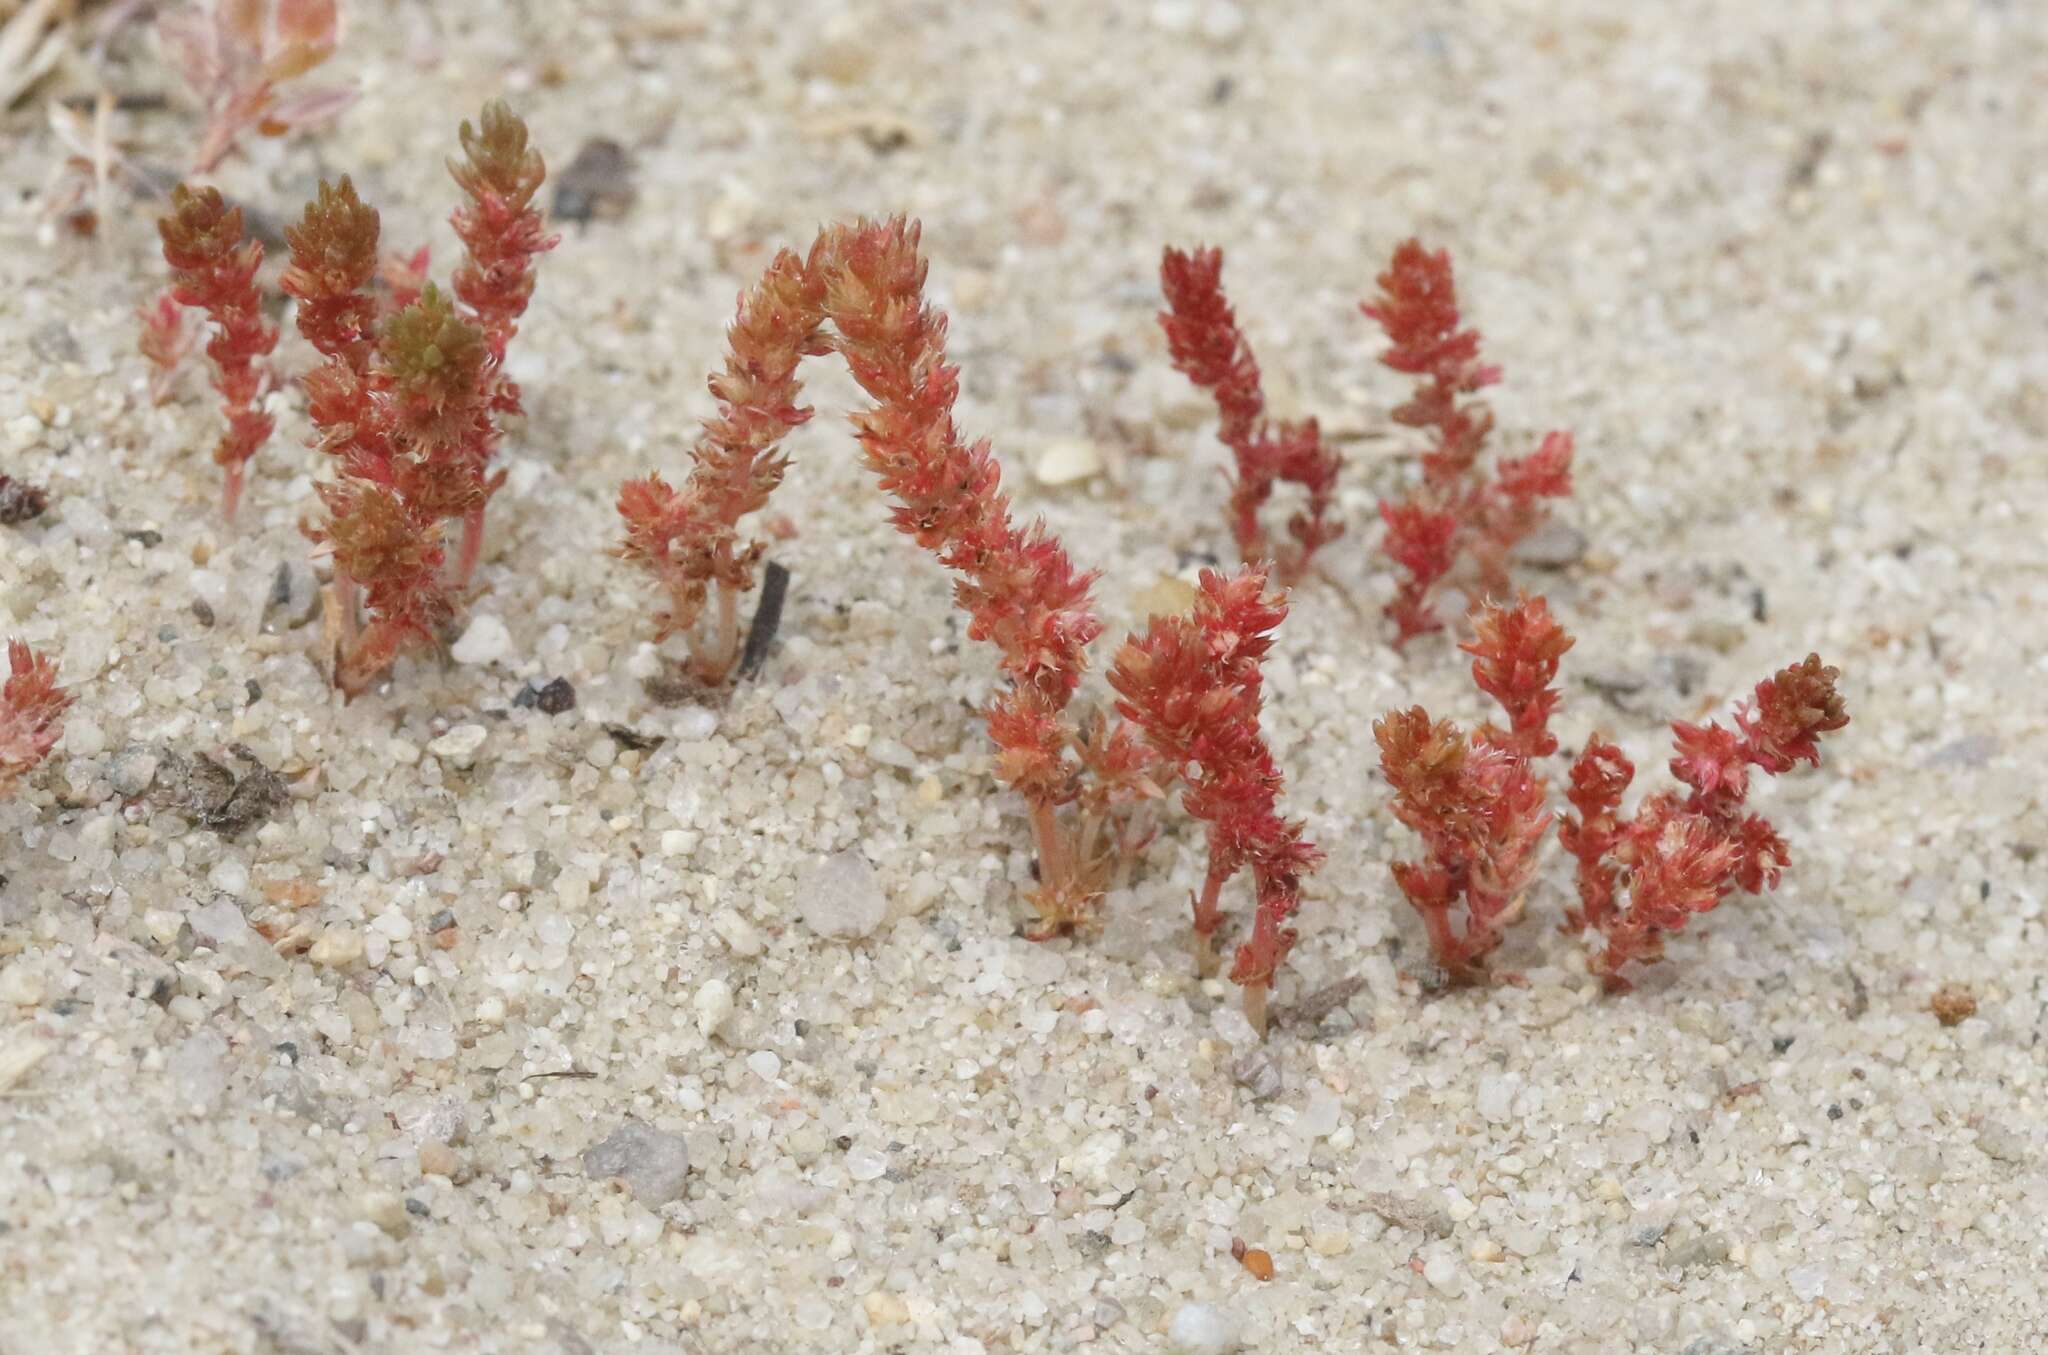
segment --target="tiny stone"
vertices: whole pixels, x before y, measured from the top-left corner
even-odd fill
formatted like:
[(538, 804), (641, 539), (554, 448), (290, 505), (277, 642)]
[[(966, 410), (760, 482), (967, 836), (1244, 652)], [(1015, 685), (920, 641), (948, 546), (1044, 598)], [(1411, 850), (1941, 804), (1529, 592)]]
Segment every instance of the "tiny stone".
[(1294, 1128), (1305, 1137), (1314, 1139), (1327, 1138), (1338, 1127), (1341, 1111), (1341, 1103), (1335, 1095), (1317, 1086), (1309, 1092), (1307, 1103)]
[(1513, 548), (1512, 557), (1516, 562), (1540, 569), (1563, 569), (1579, 562), (1585, 555), (1588, 543), (1583, 533), (1568, 524), (1553, 519), (1544, 523), (1526, 536)]
[(1457, 1288), (1458, 1274), (1456, 1262), (1449, 1256), (1440, 1252), (1424, 1263), (1423, 1278), (1434, 1288), (1442, 1292), (1453, 1292)]
[(566, 677), (556, 677), (538, 690), (533, 703), (536, 708), (546, 715), (558, 715), (574, 709), (577, 703), (577, 695), (574, 687)]
[(1666, 1264), (1683, 1271), (1726, 1263), (1731, 1253), (1731, 1245), (1727, 1236), (1719, 1232), (1708, 1232), (1670, 1249), (1666, 1257)]
[(218, 897), (211, 903), (192, 912), (188, 917), (194, 933), (201, 941), (219, 951), (249, 942), (255, 935), (236, 900), (228, 897)]
[(844, 1161), (850, 1178), (858, 1183), (878, 1179), (886, 1173), (889, 1163), (886, 1155), (870, 1148), (857, 1146), (846, 1150)]
[(693, 999), (698, 1031), (707, 1039), (713, 1038), (734, 1010), (733, 990), (726, 981), (714, 978), (700, 985)]
[(870, 935), (882, 924), (888, 905), (870, 864), (856, 852), (846, 851), (819, 860), (798, 880), (795, 902), (806, 924), (817, 934), (831, 939), (856, 940)]
[(1514, 1099), (1519, 1086), (1519, 1079), (1509, 1074), (1490, 1074), (1479, 1077), (1474, 1105), (1480, 1114), (1490, 1122), (1501, 1123), (1510, 1119)]
[(446, 1177), (452, 1181), (462, 1172), (463, 1158), (445, 1143), (435, 1140), (421, 1145), (418, 1156), (421, 1175)]
[(874, 1290), (863, 1298), (863, 1309), (870, 1324), (875, 1326), (898, 1325), (909, 1322), (911, 1318), (910, 1310), (901, 1298), (885, 1290)]
[(1809, 1264), (1793, 1268), (1787, 1272), (1785, 1278), (1795, 1295), (1804, 1302), (1811, 1302), (1821, 1297), (1826, 1289), (1829, 1273), (1823, 1265)]
[(1351, 1235), (1345, 1230), (1324, 1230), (1312, 1234), (1309, 1240), (1311, 1249), (1319, 1255), (1332, 1257), (1343, 1254), (1349, 1250), (1352, 1244)]
[(1278, 1058), (1268, 1046), (1260, 1045), (1252, 1048), (1234, 1062), (1232, 1072), (1235, 1083), (1250, 1092), (1255, 1101), (1264, 1101), (1278, 1095), (1283, 1087), (1283, 1076)]
[(264, 633), (274, 634), (303, 627), (311, 621), (319, 610), (318, 588), (310, 567), (302, 560), (280, 561), (273, 574), (261, 615), (261, 626)]
[(457, 663), (480, 666), (501, 660), (511, 653), (512, 638), (505, 624), (495, 616), (486, 613), (477, 615), (449, 651)]
[(364, 942), (359, 932), (349, 926), (328, 926), (313, 943), (308, 952), (308, 957), (315, 965), (326, 968), (344, 968), (361, 959), (364, 953)]
[(7, 1093), (20, 1082), (45, 1058), (54, 1050), (55, 1044), (30, 1036), (17, 1034), (0, 1046), (0, 1093)]
[(28, 340), (30, 351), (42, 362), (53, 365), (78, 364), (84, 362), (84, 356), (73, 332), (63, 319), (52, 319), (31, 332)]
[(781, 1065), (780, 1057), (772, 1051), (760, 1050), (749, 1054), (746, 1059), (747, 1068), (764, 1081), (772, 1081), (779, 1076)]
[(380, 1191), (368, 1193), (361, 1202), (362, 1216), (373, 1224), (394, 1240), (403, 1239), (411, 1231), (411, 1223), (404, 1202), (396, 1193)]
[(1102, 470), (1102, 456), (1093, 443), (1077, 439), (1063, 439), (1048, 446), (1035, 463), (1035, 474), (1041, 483), (1051, 486), (1065, 485), (1087, 479)]
[(1077, 1180), (1101, 1188), (1110, 1184), (1116, 1164), (1125, 1156), (1126, 1147), (1122, 1133), (1114, 1129), (1104, 1129), (1091, 1135), (1063, 1160), (1062, 1164)]
[(1993, 1159), (2009, 1163), (2023, 1163), (2029, 1156), (2025, 1137), (2000, 1124), (1987, 1122), (1979, 1129), (1976, 1141), (1979, 1148)]
[(110, 774), (110, 782), (117, 793), (126, 796), (137, 796), (147, 791), (155, 778), (159, 763), (158, 756), (145, 749), (131, 747), (116, 756)]
[(584, 143), (557, 177), (553, 216), (562, 221), (585, 222), (594, 219), (615, 219), (624, 215), (633, 204), (637, 193), (632, 180), (632, 162), (622, 144), (606, 137), (594, 137)]
[(200, 1030), (181, 1042), (170, 1051), (165, 1063), (166, 1072), (174, 1086), (182, 1105), (190, 1109), (202, 1111), (210, 1109), (225, 1091), (227, 1079), (225, 1063), (228, 1053), (227, 1041), (214, 1030)]
[(1179, 1355), (1226, 1355), (1239, 1349), (1241, 1341), (1237, 1322), (1229, 1313), (1211, 1304), (1194, 1302), (1183, 1304), (1174, 1314), (1167, 1332), (1169, 1346)]
[(26, 961), (18, 960), (0, 971), (0, 1003), (21, 1007), (35, 1007), (42, 1002), (46, 989), (44, 978)]
[(454, 727), (428, 744), (426, 751), (460, 768), (473, 767), (478, 752), (488, 737), (488, 730), (480, 724), (463, 724)]
[(690, 1163), (686, 1141), (679, 1135), (662, 1132), (636, 1120), (626, 1120), (606, 1138), (587, 1149), (582, 1158), (585, 1175), (594, 1180), (620, 1179), (638, 1202), (652, 1210), (681, 1197)]
[(751, 958), (760, 955), (766, 946), (761, 931), (733, 909), (723, 909), (712, 917), (711, 927), (735, 954), (743, 958)]

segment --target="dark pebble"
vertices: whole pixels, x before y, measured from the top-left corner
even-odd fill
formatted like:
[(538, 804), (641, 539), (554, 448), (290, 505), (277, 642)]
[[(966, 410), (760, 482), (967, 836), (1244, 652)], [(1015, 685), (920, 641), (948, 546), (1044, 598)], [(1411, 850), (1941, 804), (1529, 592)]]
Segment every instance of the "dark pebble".
[(37, 518), (45, 511), (48, 505), (48, 494), (38, 487), (5, 475), (0, 475), (0, 524), (13, 526)]
[(630, 209), (636, 197), (630, 158), (621, 144), (603, 136), (587, 140), (557, 178), (553, 215), (557, 220), (583, 222), (595, 219), (618, 219)]
[(565, 677), (556, 677), (539, 690), (534, 697), (534, 706), (547, 715), (557, 715), (574, 709), (577, 703), (577, 696), (574, 686)]

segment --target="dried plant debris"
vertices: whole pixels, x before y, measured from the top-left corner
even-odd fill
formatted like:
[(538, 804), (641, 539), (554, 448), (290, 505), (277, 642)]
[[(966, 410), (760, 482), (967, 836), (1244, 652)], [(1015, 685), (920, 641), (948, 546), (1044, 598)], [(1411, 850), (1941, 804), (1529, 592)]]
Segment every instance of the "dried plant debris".
[(47, 492), (36, 486), (0, 473), (0, 525), (14, 526), (37, 518), (46, 510), (49, 502)]
[(262, 763), (246, 745), (237, 743), (227, 750), (242, 770), (240, 776), (226, 764), (203, 753), (187, 754), (171, 750), (163, 755), (148, 791), (156, 805), (189, 816), (197, 824), (231, 839), (272, 817), (288, 800), (288, 790), (282, 777)]

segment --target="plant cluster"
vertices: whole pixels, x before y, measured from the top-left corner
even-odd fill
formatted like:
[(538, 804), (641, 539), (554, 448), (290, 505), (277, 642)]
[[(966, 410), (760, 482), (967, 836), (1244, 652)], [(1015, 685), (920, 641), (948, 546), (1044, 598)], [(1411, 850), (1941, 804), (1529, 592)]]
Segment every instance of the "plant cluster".
[(1413, 238), (1398, 246), (1388, 269), (1377, 278), (1380, 295), (1360, 310), (1381, 325), (1391, 345), (1380, 361), (1390, 369), (1419, 378), (1410, 399), (1392, 412), (1396, 422), (1426, 431), (1431, 442), (1421, 461), (1421, 482), (1405, 499), (1380, 501), (1384, 552), (1405, 574), (1386, 610), (1397, 626), (1397, 645), (1440, 626), (1429, 597), (1463, 555), (1472, 559), (1480, 598), (1507, 592), (1509, 551), (1548, 516), (1544, 500), (1569, 495), (1573, 442), (1569, 432), (1550, 432), (1530, 455), (1499, 461), (1490, 479), (1477, 466), (1493, 428), (1493, 412), (1475, 393), (1499, 380), (1500, 368), (1479, 362), (1479, 332), (1462, 328), (1449, 252), (1430, 252)]
[(1184, 776), (1183, 804), (1208, 830), (1208, 868), (1202, 891), (1193, 901), (1193, 932), (1200, 971), (1207, 975), (1217, 968), (1212, 936), (1224, 918), (1218, 902), (1224, 884), (1243, 869), (1252, 873), (1257, 905), (1248, 939), (1239, 947), (1230, 977), (1243, 988), (1247, 1015), (1258, 1030), (1265, 1030), (1266, 991), (1296, 937), (1287, 920), (1297, 909), (1302, 881), (1321, 862), (1321, 853), (1302, 837), (1302, 823), (1285, 819), (1277, 808), (1283, 780), (1260, 729), (1262, 662), (1287, 611), (1284, 599), (1267, 593), (1264, 570), (1249, 565), (1233, 577), (1203, 571), (1192, 615), (1151, 616), (1145, 632), (1124, 642), (1108, 680), (1122, 698), (1117, 710), (1141, 729), (1161, 760)]
[[(1190, 807), (1210, 820), (1214, 888), (1196, 914), (1201, 946), (1217, 928), (1215, 890), (1240, 868), (1252, 868), (1262, 901), (1235, 973), (1254, 1021), (1262, 1018), (1265, 991), (1292, 935), (1284, 925), (1315, 854), (1274, 811), (1281, 780), (1258, 735), (1258, 662), (1284, 609), (1265, 596), (1263, 572), (1205, 580), (1195, 616), (1182, 627), (1159, 620), (1126, 648), (1120, 666), (1127, 724), (1076, 720), (1067, 711), (1085, 672), (1087, 647), (1102, 631), (1089, 597), (1094, 576), (1079, 569), (1041, 523), (1015, 520), (987, 442), (968, 442), (953, 420), (960, 375), (945, 353), (946, 317), (924, 299), (926, 272), (916, 223), (899, 218), (829, 226), (804, 256), (785, 249), (740, 301), (725, 367), (710, 380), (720, 413), (708, 422), (680, 487), (653, 475), (622, 486), (618, 507), (626, 529), (620, 553), (648, 570), (665, 592), (659, 632), (690, 634), (716, 599), (709, 637), (692, 635), (692, 674), (707, 683), (728, 675), (737, 639), (737, 598), (751, 587), (762, 544), (741, 539), (739, 519), (763, 507), (788, 468), (781, 439), (809, 418), (795, 372), (805, 355), (837, 354), (874, 404), (853, 417), (865, 461), (895, 503), (891, 521), (956, 575), (955, 598), (970, 618), (969, 635), (997, 646), (1005, 685), (985, 711), (1001, 778), (1025, 799), (1036, 839), (1039, 879), (1032, 893), (1040, 937), (1065, 934), (1091, 922), (1119, 847), (1131, 844), (1134, 812), (1190, 766)], [(1196, 709), (1231, 725), (1233, 745), (1191, 743), (1185, 723)]]
[(166, 55), (202, 104), (207, 120), (193, 164), (193, 173), (204, 174), (213, 170), (251, 129), (266, 135), (280, 135), (333, 118), (355, 100), (356, 90), (342, 85), (289, 91), (285, 88), (329, 59), (337, 48), (340, 25), (339, 0), (215, 0), (211, 7), (198, 3), (164, 12), (158, 20), (157, 33)]
[[(370, 289), (379, 268), (380, 219), (344, 176), (336, 186), (324, 183), (286, 236), (293, 255), (280, 284), (298, 303), (297, 327), (325, 360), (304, 380), (319, 449), (335, 458), (338, 477), (317, 487), (327, 515), (307, 531), (335, 560), (327, 611), (336, 646), (335, 681), (347, 694), (358, 694), (402, 653), (433, 642), (471, 576), (480, 552), (486, 503), (504, 479), (490, 470), (504, 416), (520, 412), (519, 388), (501, 372), (507, 346), (532, 293), (534, 259), (554, 245), (533, 202), (545, 170), (520, 118), (494, 100), (475, 127), (460, 128), (465, 158), (449, 165), (467, 200), (453, 217), (468, 254), (455, 273), (453, 298), (427, 282), (417, 297), (387, 314)], [(462, 523), (460, 555), (450, 570), (442, 535), (449, 520)], [(366, 626), (358, 619), (359, 599), (371, 616)]]
[(1486, 724), (1468, 736), (1449, 720), (1433, 720), (1421, 706), (1388, 714), (1373, 725), (1384, 773), (1395, 793), (1394, 814), (1422, 838), (1426, 859), (1393, 865), (1397, 886), (1422, 918), (1437, 962), (1452, 982), (1475, 982), (1506, 926), (1521, 914), (1522, 896), (1538, 864), (1537, 849), (1552, 818), (1535, 760), (1557, 749), (1547, 725), (1559, 697), (1552, 684), (1562, 656), (1573, 644), (1541, 598), (1523, 598), (1512, 609), (1486, 603), (1474, 612), (1475, 639), (1461, 647), (1473, 656), (1473, 679), (1509, 716), (1507, 728)]
[[(1231, 529), (1245, 564), (1273, 559), (1281, 584), (1293, 584), (1306, 573), (1316, 550), (1341, 536), (1346, 529), (1334, 516), (1336, 485), (1343, 459), (1323, 441), (1316, 419), (1274, 422), (1264, 419), (1265, 397), (1258, 363), (1221, 288), (1222, 252), (1210, 247), (1187, 252), (1168, 247), (1161, 260), (1161, 283), (1167, 306), (1159, 318), (1175, 368), (1213, 396), (1220, 417), (1219, 438), (1232, 452), (1236, 463), (1228, 506)], [(1275, 545), (1259, 520), (1261, 510), (1281, 483), (1297, 485), (1306, 493), (1306, 504), (1286, 522), (1291, 543)]]
[[(1662, 939), (1733, 892), (1773, 889), (1789, 855), (1782, 840), (1762, 816), (1743, 813), (1750, 767), (1778, 775), (1804, 760), (1818, 765), (1818, 737), (1848, 724), (1835, 671), (1811, 656), (1764, 681), (1735, 715), (1736, 727), (1674, 723), (1679, 753), (1670, 766), (1690, 794), (1655, 793), (1628, 819), (1619, 812), (1634, 770), (1619, 748), (1595, 734), (1573, 764), (1566, 796), (1576, 812), (1560, 824), (1559, 839), (1578, 860), (1579, 907), (1568, 911), (1568, 930), (1604, 937), (1590, 964), (1611, 992), (1628, 988), (1622, 966), (1662, 958)], [(1508, 713), (1508, 727), (1485, 725), (1468, 738), (1450, 721), (1433, 721), (1421, 707), (1389, 714), (1373, 726), (1398, 819), (1421, 836), (1427, 856), (1392, 867), (1397, 886), (1423, 918), (1435, 960), (1451, 983), (1482, 981), (1487, 957), (1522, 910), (1522, 896), (1538, 864), (1538, 848), (1553, 817), (1536, 761), (1557, 751), (1547, 725), (1559, 697), (1552, 683), (1572, 639), (1554, 621), (1544, 600), (1524, 598), (1512, 609), (1484, 603), (1472, 613), (1476, 638), (1461, 647), (1473, 656), (1473, 680)]]
[[(1506, 593), (1508, 553), (1548, 514), (1542, 500), (1570, 494), (1571, 434), (1551, 433), (1530, 456), (1501, 462), (1490, 480), (1477, 467), (1494, 424), (1488, 406), (1470, 396), (1499, 379), (1499, 368), (1480, 364), (1478, 331), (1462, 330), (1448, 252), (1430, 252), (1412, 238), (1398, 246), (1388, 269), (1377, 277), (1380, 295), (1360, 309), (1380, 324), (1391, 344), (1381, 362), (1420, 379), (1412, 398), (1392, 412), (1396, 422), (1426, 430), (1432, 443), (1421, 459), (1421, 483), (1405, 498), (1381, 500), (1382, 550), (1404, 573), (1386, 610), (1397, 626), (1396, 645), (1442, 626), (1429, 601), (1435, 588), (1466, 554), (1473, 561), (1473, 592), (1482, 597)], [(1236, 459), (1227, 516), (1243, 561), (1271, 560), (1282, 583), (1296, 583), (1309, 570), (1314, 551), (1345, 533), (1334, 511), (1342, 457), (1326, 444), (1315, 419), (1269, 421), (1259, 365), (1221, 286), (1222, 253), (1215, 248), (1166, 249), (1159, 272), (1167, 307), (1159, 316), (1174, 367), (1215, 399), (1220, 438)], [(1305, 494), (1304, 506), (1287, 521), (1290, 542), (1272, 541), (1260, 514), (1281, 484), (1297, 485)]]
[(58, 685), (55, 661), (37, 653), (19, 639), (8, 643), (9, 678), (0, 688), (0, 798), (10, 794), (16, 782), (44, 760), (62, 734), (62, 716), (74, 698)]
[[(1217, 973), (1229, 882), (1248, 875), (1255, 904), (1228, 973), (1262, 1032), (1272, 983), (1296, 939), (1293, 918), (1322, 855), (1281, 807), (1285, 781), (1263, 733), (1263, 664), (1289, 608), (1284, 591), (1345, 528), (1334, 513), (1341, 460), (1312, 420), (1268, 419), (1259, 366), (1222, 290), (1219, 250), (1165, 251), (1161, 322), (1175, 367), (1212, 396), (1234, 461), (1229, 520), (1243, 565), (1203, 572), (1188, 611), (1153, 616), (1119, 647), (1107, 676), (1115, 714), (1076, 706), (1100, 623), (1085, 571), (1041, 523), (1015, 517), (992, 451), (955, 424), (961, 375), (946, 353), (946, 316), (927, 302), (918, 223), (898, 217), (826, 226), (805, 253), (784, 249), (739, 300), (708, 418), (680, 483), (652, 474), (620, 486), (621, 554), (661, 588), (656, 638), (685, 637), (688, 677), (706, 687), (729, 681), (741, 659), (739, 612), (765, 551), (741, 524), (765, 507), (788, 469), (785, 438), (811, 418), (798, 377), (803, 358), (837, 355), (871, 402), (851, 418), (865, 462), (892, 503), (891, 522), (950, 570), (971, 638), (994, 646), (1002, 681), (984, 709), (1000, 779), (1024, 799), (1036, 846), (1035, 940), (1089, 929), (1118, 871), (1152, 835), (1153, 809), (1175, 793), (1206, 834), (1207, 870), (1191, 902), (1191, 945), (1199, 973)], [(335, 476), (316, 487), (325, 512), (305, 530), (334, 560), (326, 601), (337, 686), (358, 695), (401, 654), (439, 642), (476, 567), (502, 419), (522, 406), (504, 360), (532, 295), (537, 257), (554, 246), (535, 201), (546, 171), (522, 121), (494, 100), (449, 165), (464, 198), (451, 219), (465, 252), (446, 292), (428, 279), (428, 254), (380, 253), (380, 219), (346, 177), (320, 188), (286, 235), (292, 258), (280, 281), (321, 364), (304, 379), (309, 416)], [(1478, 982), (1525, 901), (1553, 815), (1546, 776), (1561, 659), (1573, 643), (1540, 597), (1472, 609), (1471, 675), (1503, 715), (1469, 732), (1418, 707), (1388, 713), (1373, 726), (1396, 817), (1420, 837), (1423, 854), (1392, 869), (1451, 982)], [(1592, 967), (1615, 990), (1624, 964), (1659, 958), (1663, 937), (1734, 890), (1771, 888), (1788, 856), (1773, 828), (1743, 807), (1751, 768), (1773, 775), (1818, 758), (1817, 737), (1847, 723), (1831, 670), (1812, 657), (1761, 684), (1727, 727), (1681, 723), (1673, 771), (1690, 793), (1660, 792), (1625, 819), (1620, 806), (1634, 769), (1597, 734), (1572, 768), (1562, 839), (1580, 863), (1573, 929), (1603, 938)], [(1388, 609), (1402, 642), (1437, 627), (1430, 593), (1467, 556), (1477, 597), (1503, 589), (1509, 551), (1570, 488), (1571, 436), (1551, 433), (1531, 455), (1479, 471), (1493, 416), (1475, 394), (1499, 378), (1459, 316), (1448, 255), (1404, 242), (1364, 311), (1387, 331), (1386, 365), (1419, 379), (1394, 419), (1430, 434), (1418, 488), (1404, 501), (1380, 503), (1386, 553), (1406, 572)], [(231, 513), (246, 462), (272, 429), (260, 407), (277, 332), (262, 321), (255, 279), (263, 254), (216, 191), (179, 189), (160, 229), (176, 285), (138, 313), (159, 399), (189, 341), (178, 306), (205, 309), (215, 328), (208, 350), (230, 415), (220, 450)], [(16, 645), (0, 730), (0, 786), (47, 753), (65, 702), (50, 664)], [(333, 8), (282, 2), (277, 24), (332, 33)], [(218, 22), (244, 37), (269, 22), (264, 3), (216, 10)], [(1283, 484), (1303, 493), (1281, 540), (1261, 520)]]
[(1850, 720), (1836, 685), (1840, 673), (1811, 655), (1761, 681), (1733, 715), (1734, 725), (1672, 723), (1677, 753), (1668, 766), (1687, 792), (1657, 791), (1626, 819), (1619, 810), (1635, 770), (1618, 747), (1593, 734), (1571, 768), (1568, 797), (1577, 813), (1564, 819), (1559, 838), (1577, 860), (1579, 907), (1568, 912), (1568, 929), (1602, 936), (1606, 945), (1593, 956), (1593, 968), (1611, 992), (1631, 986), (1620, 970), (1631, 962), (1654, 962), (1662, 957), (1664, 936), (1681, 931), (1691, 916), (1711, 910), (1737, 888), (1753, 894), (1773, 890), (1790, 859), (1788, 848), (1768, 819), (1745, 811), (1752, 769), (1775, 777), (1804, 762), (1819, 767), (1819, 737), (1845, 727)]
[[(232, 520), (239, 504), (247, 463), (268, 439), (275, 422), (261, 404), (276, 378), (268, 357), (277, 343), (278, 329), (264, 318), (256, 277), (265, 253), (259, 241), (245, 240), (242, 209), (228, 206), (217, 189), (179, 186), (172, 192), (170, 212), (157, 222), (164, 258), (173, 271), (170, 301), (205, 312), (214, 329), (206, 350), (214, 369), (213, 385), (224, 403), (227, 427), (212, 456), (225, 472), (222, 515)], [(177, 357), (179, 328), (164, 300), (146, 314), (142, 348), (164, 381)]]

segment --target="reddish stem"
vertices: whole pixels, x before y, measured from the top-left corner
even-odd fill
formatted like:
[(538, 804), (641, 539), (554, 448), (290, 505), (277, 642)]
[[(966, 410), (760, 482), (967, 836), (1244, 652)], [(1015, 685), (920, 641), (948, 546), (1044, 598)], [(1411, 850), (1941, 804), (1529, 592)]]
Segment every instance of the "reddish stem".
[(480, 556), (484, 533), (485, 504), (480, 502), (465, 512), (462, 521), (462, 532), (459, 548), (456, 576), (457, 590), (466, 589), (471, 581)]

